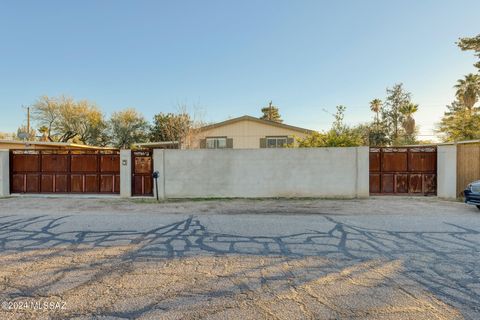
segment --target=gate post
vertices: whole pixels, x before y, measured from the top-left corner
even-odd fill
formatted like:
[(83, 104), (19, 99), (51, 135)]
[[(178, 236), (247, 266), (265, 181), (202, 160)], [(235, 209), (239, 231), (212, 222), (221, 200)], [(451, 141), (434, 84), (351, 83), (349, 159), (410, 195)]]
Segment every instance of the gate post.
[(369, 156), (370, 152), (369, 147), (356, 147), (356, 198), (365, 198), (369, 197), (370, 192), (369, 187)]
[(0, 197), (4, 197), (10, 195), (10, 178), (9, 161), (9, 157), (10, 153), (9, 150), (0, 150)]
[(439, 145), (437, 148), (437, 196), (441, 198), (452, 199), (456, 199), (458, 195), (457, 194), (457, 144), (451, 145)]
[(127, 198), (132, 196), (132, 171), (131, 154), (131, 150), (120, 150), (120, 196), (123, 198)]

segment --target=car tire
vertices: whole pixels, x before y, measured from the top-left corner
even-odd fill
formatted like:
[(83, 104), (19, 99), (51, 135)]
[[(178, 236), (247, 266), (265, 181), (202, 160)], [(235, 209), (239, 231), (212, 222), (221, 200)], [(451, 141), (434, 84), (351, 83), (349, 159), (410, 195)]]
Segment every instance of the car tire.
[(476, 206), (480, 211), (480, 205), (476, 205)]

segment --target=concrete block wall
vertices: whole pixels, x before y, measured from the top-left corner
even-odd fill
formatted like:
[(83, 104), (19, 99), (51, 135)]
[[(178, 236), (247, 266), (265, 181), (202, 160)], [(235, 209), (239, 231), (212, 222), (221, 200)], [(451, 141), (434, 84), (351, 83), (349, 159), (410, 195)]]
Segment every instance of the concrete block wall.
[[(369, 147), (355, 147), (353, 148), (323, 148), (285, 149), (173, 150), (155, 149), (153, 153), (154, 171), (159, 171), (158, 188), (160, 198), (219, 197), (347, 197), (369, 197)], [(442, 198), (456, 199), (457, 165), (457, 145), (439, 145), (437, 150), (437, 196)], [(120, 193), (121, 197), (130, 197), (132, 191), (131, 150), (120, 150), (120, 172), (121, 178)], [(0, 197), (8, 196), (10, 191), (9, 180), (9, 150), (0, 150)]]
[(369, 147), (353, 147), (351, 148), (249, 149), (245, 150), (234, 149), (214, 150), (154, 150), (154, 169), (160, 173), (159, 184), (159, 197), (164, 198), (227, 197), (323, 197), (332, 198), (343, 197), (347, 198), (368, 197), (369, 193)]
[(9, 150), (0, 150), (0, 197), (4, 197), (9, 195), (10, 193), (10, 187), (9, 182), (10, 184), (9, 167)]
[(457, 185), (457, 147), (456, 143), (451, 145), (439, 145), (437, 148), (437, 196), (441, 198), (452, 199), (456, 199), (458, 195), (456, 191)]

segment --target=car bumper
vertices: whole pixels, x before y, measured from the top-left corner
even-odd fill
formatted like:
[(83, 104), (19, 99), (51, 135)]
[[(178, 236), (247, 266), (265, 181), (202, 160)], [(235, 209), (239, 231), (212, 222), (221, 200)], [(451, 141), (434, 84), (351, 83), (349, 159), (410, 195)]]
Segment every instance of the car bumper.
[(465, 190), (464, 192), (465, 198), (465, 203), (475, 205), (480, 205), (480, 194), (476, 193), (473, 193), (469, 190)]

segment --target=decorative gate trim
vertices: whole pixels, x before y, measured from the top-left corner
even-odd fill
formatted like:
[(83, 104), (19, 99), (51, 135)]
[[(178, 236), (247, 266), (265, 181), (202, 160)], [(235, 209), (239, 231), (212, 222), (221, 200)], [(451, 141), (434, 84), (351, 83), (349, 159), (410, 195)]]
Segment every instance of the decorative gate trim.
[(370, 194), (392, 194), (415, 195), (436, 195), (437, 159), (437, 148), (433, 146), (427, 147), (396, 147), (370, 148)]
[(120, 194), (120, 158), (118, 150), (10, 150), (10, 193), (57, 193), (66, 194), (70, 193), (107, 194)]

